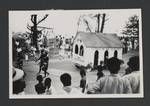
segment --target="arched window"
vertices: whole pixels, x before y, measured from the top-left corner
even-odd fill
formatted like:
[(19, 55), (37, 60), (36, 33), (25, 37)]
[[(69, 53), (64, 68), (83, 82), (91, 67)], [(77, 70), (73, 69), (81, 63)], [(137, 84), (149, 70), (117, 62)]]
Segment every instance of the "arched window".
[(99, 55), (99, 53), (97, 49), (94, 54), (94, 67), (98, 65)]
[(116, 49), (114, 52), (114, 57), (116, 57), (117, 59), (118, 55), (118, 51)]
[(78, 54), (78, 45), (75, 45), (75, 54)]
[(83, 56), (84, 50), (83, 46), (81, 44), (80, 49), (80, 56)]
[(104, 54), (104, 58), (108, 58), (108, 54), (109, 56), (107, 49)]
[(107, 49), (104, 54), (104, 64), (107, 65), (107, 63), (109, 55)]

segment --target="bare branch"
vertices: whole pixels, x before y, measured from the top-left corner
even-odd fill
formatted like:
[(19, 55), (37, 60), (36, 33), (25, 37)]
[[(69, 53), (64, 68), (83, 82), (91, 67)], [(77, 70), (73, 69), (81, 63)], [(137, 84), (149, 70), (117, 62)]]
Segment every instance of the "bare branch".
[(78, 19), (77, 25), (79, 26), (81, 21), (81, 14)]
[(38, 30), (41, 32), (46, 28), (42, 28), (44, 29)]
[(34, 18), (33, 20), (34, 15), (31, 15), (31, 21), (34, 25)]
[(104, 20), (106, 21), (105, 22), (109, 20), (109, 18), (108, 18)]
[(52, 28), (44, 27), (40, 26), (36, 26), (39, 28), (50, 29), (54, 29)]
[(48, 30), (46, 33), (46, 37), (48, 34)]
[(27, 30), (28, 28), (31, 32), (31, 25), (30, 27), (28, 23), (27, 26)]
[(30, 32), (26, 31), (27, 34), (32, 34)]
[(42, 19), (37, 22), (37, 25), (43, 21), (48, 17), (48, 14), (46, 14)]
[(32, 27), (28, 24), (27, 22), (27, 26), (30, 27)]
[(86, 24), (89, 31), (92, 32), (89, 26), (89, 25), (88, 21), (84, 19), (84, 21)]

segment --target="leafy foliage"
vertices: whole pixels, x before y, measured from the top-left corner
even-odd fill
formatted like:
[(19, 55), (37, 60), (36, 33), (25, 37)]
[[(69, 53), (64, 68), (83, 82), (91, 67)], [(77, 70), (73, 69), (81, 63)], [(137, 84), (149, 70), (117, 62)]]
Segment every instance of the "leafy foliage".
[(125, 29), (121, 32), (126, 35), (138, 37), (139, 33), (139, 17), (136, 15), (132, 16), (131, 16), (126, 24)]

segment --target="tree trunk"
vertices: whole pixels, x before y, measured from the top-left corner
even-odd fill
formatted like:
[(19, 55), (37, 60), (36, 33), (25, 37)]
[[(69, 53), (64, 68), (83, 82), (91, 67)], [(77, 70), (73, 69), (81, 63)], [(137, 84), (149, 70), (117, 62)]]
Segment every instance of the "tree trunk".
[(134, 43), (135, 42), (134, 37), (131, 41), (132, 46), (132, 50), (136, 49), (135, 48)]
[(38, 46), (37, 42), (38, 44), (37, 38), (38, 40), (38, 35), (37, 31), (38, 33), (37, 28), (37, 15), (32, 15), (33, 19), (33, 25), (32, 29), (33, 35), (32, 34), (33, 43), (33, 47), (34, 45), (37, 51), (38, 51)]
[(98, 14), (97, 17), (98, 28), (97, 31), (99, 34), (99, 30), (100, 28), (99, 29), (100, 25), (100, 14)]
[(102, 19), (102, 23), (100, 32), (103, 33), (105, 22), (105, 18), (106, 14), (104, 12)]

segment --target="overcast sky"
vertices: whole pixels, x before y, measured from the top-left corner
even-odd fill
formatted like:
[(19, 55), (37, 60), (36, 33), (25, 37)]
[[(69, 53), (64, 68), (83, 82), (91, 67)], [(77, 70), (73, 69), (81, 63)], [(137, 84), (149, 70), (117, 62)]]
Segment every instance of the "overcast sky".
[(135, 14), (141, 17), (141, 10), (139, 9), (118, 9), (114, 10), (104, 9), (102, 10), (54, 10), (28, 11), (9, 11), (9, 34), (12, 34), (12, 32), (25, 32), (29, 30), (26, 28), (27, 24), (32, 25), (30, 18), (31, 18), (31, 14), (36, 14), (38, 15), (38, 19), (41, 19), (45, 14), (49, 14), (48, 18), (46, 18), (43, 22), (38, 25), (41, 26), (53, 28), (54, 28), (54, 32), (57, 34), (67, 35), (71, 36), (76, 34), (78, 27), (78, 20), (81, 15), (92, 14), (94, 14), (101, 13), (99, 14), (106, 13), (108, 20), (105, 25), (104, 32), (105, 33), (116, 33), (121, 36), (121, 32), (125, 24), (128, 20), (129, 17), (135, 15)]

